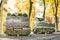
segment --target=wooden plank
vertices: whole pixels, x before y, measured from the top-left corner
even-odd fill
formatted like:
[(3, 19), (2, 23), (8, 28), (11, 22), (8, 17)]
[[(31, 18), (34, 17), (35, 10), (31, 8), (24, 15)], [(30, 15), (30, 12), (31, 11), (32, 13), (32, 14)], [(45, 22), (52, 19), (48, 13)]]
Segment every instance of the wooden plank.
[(54, 27), (47, 27), (43, 26), (39, 26), (34, 28), (56, 28)]

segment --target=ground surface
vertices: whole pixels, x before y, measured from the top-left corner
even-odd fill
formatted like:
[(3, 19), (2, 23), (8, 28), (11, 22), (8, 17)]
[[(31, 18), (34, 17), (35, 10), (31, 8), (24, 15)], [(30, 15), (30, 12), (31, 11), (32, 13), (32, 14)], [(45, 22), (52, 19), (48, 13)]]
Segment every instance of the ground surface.
[(48, 35), (38, 35), (26, 36), (22, 36), (18, 37), (14, 36), (3, 36), (5, 37), (1, 36), (0, 35), (0, 40), (60, 40), (60, 35), (55, 35), (52, 34)]

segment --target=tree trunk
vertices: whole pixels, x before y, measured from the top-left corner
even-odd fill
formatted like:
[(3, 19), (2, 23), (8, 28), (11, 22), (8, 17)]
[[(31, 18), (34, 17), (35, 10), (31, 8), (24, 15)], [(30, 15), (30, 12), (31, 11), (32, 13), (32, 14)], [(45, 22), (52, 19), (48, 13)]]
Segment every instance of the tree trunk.
[(29, 18), (30, 17), (32, 9), (32, 3), (34, 3), (30, 0), (29, 0), (30, 4), (29, 14)]
[(46, 10), (45, 4), (45, 0), (43, 0), (44, 6), (44, 15), (43, 16), (45, 20), (45, 8)]
[(55, 32), (57, 32), (58, 23), (57, 19), (57, 15), (58, 7), (58, 0), (54, 0), (56, 10), (55, 8), (56, 13), (55, 11), (54, 13), (55, 19), (54, 17), (55, 21)]

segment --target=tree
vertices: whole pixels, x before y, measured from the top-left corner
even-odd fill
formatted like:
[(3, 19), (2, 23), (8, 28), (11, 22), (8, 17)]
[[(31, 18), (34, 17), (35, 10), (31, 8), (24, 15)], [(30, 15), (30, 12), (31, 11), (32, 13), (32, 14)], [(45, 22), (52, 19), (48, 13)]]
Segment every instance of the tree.
[(45, 4), (45, 0), (43, 0), (44, 6), (44, 15), (43, 16), (45, 20), (45, 11), (46, 9)]
[(30, 4), (29, 14), (29, 18), (30, 17), (32, 9), (32, 3), (34, 3), (30, 0), (29, 0)]
[(54, 0), (54, 2), (55, 8), (53, 8), (53, 12), (55, 21), (55, 31), (57, 32), (58, 23), (57, 19), (57, 15), (58, 7), (58, 0)]
[(46, 21), (50, 23), (53, 21), (51, 19), (53, 18), (51, 17), (46, 16)]

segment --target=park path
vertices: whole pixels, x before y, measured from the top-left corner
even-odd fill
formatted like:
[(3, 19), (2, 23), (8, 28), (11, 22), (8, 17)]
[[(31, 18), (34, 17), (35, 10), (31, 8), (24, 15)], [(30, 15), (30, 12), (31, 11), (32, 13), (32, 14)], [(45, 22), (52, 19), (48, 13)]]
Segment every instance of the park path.
[(13, 36), (2, 38), (4, 37), (1, 38), (0, 36), (0, 40), (60, 40), (60, 35), (48, 35), (46, 36), (40, 35), (36, 36), (21, 36), (19, 37)]

